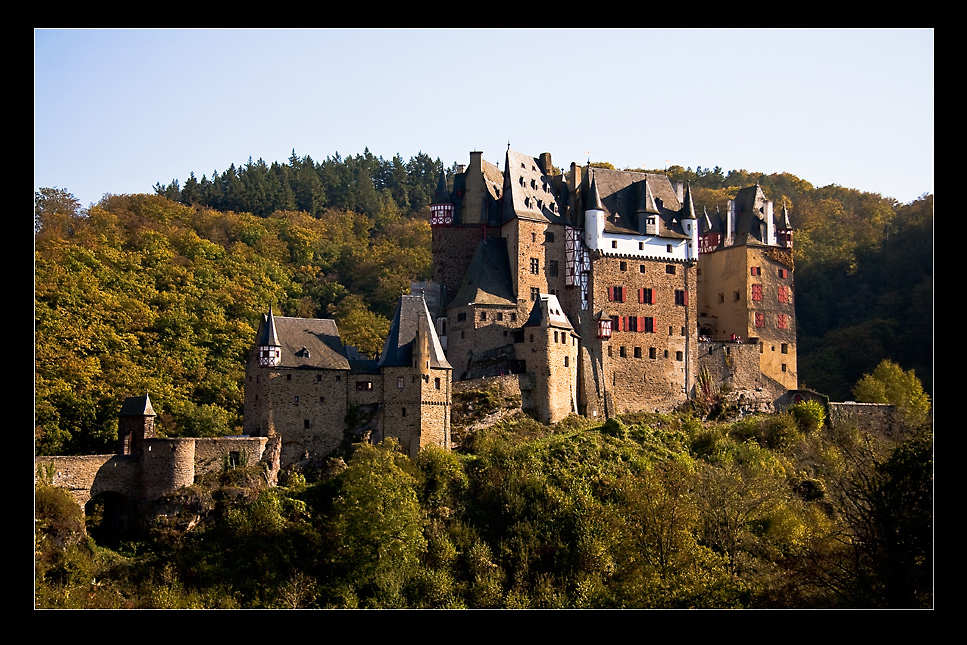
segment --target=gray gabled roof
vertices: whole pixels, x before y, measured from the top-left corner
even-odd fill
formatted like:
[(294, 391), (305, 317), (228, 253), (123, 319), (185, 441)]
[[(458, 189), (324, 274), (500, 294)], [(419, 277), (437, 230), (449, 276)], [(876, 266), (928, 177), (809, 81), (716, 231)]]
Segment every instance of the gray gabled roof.
[(269, 337), (269, 328), (273, 329), (276, 336), (276, 346), (281, 347), (281, 360), (280, 367), (312, 369), (326, 369), (349, 370), (350, 366), (334, 320), (276, 316), (264, 316), (259, 335), (260, 341)]
[(506, 154), (502, 220), (507, 221), (516, 218), (556, 223), (565, 223), (562, 215), (563, 205), (559, 199), (552, 178), (545, 174), (538, 159), (508, 149)]
[(511, 281), (510, 266), (505, 238), (490, 237), (481, 240), (466, 272), (460, 287), (447, 307), (466, 306), (474, 304), (508, 306), (517, 306)]
[[(641, 230), (639, 219), (645, 213), (658, 215), (659, 225), (658, 236), (676, 238), (686, 237), (680, 223), (682, 204), (673, 186), (665, 175), (639, 172), (614, 170), (603, 168), (588, 168), (588, 184), (596, 187), (600, 202), (606, 214), (605, 232), (639, 234)], [(586, 189), (585, 203), (589, 205), (593, 198), (590, 189)]]
[(378, 363), (378, 367), (413, 367), (413, 356), (419, 342), (424, 342), (428, 353), (429, 367), (451, 369), (447, 361), (425, 302), (422, 296), (403, 295), (399, 300), (391, 327)]

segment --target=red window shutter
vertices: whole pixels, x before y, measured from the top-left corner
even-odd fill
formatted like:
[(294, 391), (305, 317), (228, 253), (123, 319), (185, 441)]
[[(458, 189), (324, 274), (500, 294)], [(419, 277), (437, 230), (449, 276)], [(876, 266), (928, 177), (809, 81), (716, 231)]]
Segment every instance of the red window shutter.
[(683, 305), (687, 306), (688, 304), (688, 293), (687, 291), (683, 291)]
[(645, 293), (643, 288), (639, 288), (638, 293), (638, 299), (639, 303), (644, 303), (645, 301), (644, 296), (645, 298)]
[(646, 331), (645, 322), (645, 317), (638, 317), (637, 324), (637, 331), (642, 332)]
[(614, 301), (614, 287), (609, 285), (608, 290), (608, 297), (609, 301)]

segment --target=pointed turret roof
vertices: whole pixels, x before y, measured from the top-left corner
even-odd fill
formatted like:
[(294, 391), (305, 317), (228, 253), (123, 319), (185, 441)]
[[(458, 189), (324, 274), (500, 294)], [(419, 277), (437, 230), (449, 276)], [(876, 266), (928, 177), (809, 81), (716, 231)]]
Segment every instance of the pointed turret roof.
[(157, 416), (151, 404), (148, 394), (147, 393), (143, 396), (128, 397), (123, 401), (118, 417), (127, 417), (131, 416), (138, 417), (152, 417)]
[(278, 335), (274, 314), (270, 304), (270, 310), (267, 315), (263, 315), (263, 322), (262, 333), (258, 345), (263, 346), (282, 347)]
[(685, 185), (684, 200), (681, 219), (696, 219), (695, 210), (693, 201), (690, 190), (690, 184), (686, 181)]
[(441, 169), (437, 186), (431, 201), (431, 204), (453, 204), (447, 186), (445, 171)]
[(589, 188), (588, 205), (587, 210), (599, 210), (604, 211), (605, 209), (601, 200), (596, 178), (592, 171), (591, 183)]
[(378, 363), (379, 367), (412, 367), (414, 351), (426, 353), (430, 368), (452, 369), (447, 361), (424, 300), (422, 296), (403, 295), (399, 300), (391, 327)]
[(792, 228), (791, 221), (785, 204), (782, 209), (781, 215), (777, 223), (777, 230), (791, 230)]

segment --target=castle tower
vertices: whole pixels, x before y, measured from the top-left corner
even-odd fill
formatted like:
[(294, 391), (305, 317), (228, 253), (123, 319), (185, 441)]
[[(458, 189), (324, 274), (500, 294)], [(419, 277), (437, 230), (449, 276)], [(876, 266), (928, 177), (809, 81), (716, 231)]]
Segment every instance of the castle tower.
[(275, 318), (271, 307), (267, 316), (263, 318), (264, 322), (262, 330), (262, 335), (259, 340), (259, 364), (265, 367), (271, 367), (278, 366), (281, 362), (281, 345), (276, 327)]
[(149, 439), (155, 437), (154, 424), (156, 414), (152, 407), (148, 394), (141, 397), (128, 397), (122, 404), (118, 417), (118, 455), (141, 455), (145, 439)]
[(434, 194), (430, 205), (431, 213), (431, 227), (444, 226), (449, 226), (453, 224), (454, 217), (454, 205), (447, 188), (445, 172), (441, 170), (436, 190)]
[(532, 404), (541, 423), (554, 424), (570, 414), (578, 412), (578, 370), (579, 338), (556, 296), (549, 294), (541, 294), (522, 330), (523, 336), (522, 341), (516, 345), (518, 361), (524, 364), (524, 370), (533, 377)]
[(760, 372), (787, 389), (797, 389), (796, 326), (793, 281), (792, 229), (785, 208), (777, 223), (771, 200), (767, 200), (760, 186), (756, 185), (741, 189), (729, 203), (728, 222), (732, 225), (718, 246), (706, 243), (699, 258), (699, 334), (713, 341), (752, 343), (758, 345)]
[(450, 408), (452, 397), (452, 369), (447, 361), (424, 300), (421, 296), (401, 296), (378, 365), (384, 384), (381, 429), (382, 437), (396, 437), (405, 452), (415, 457), (423, 447), (433, 443), (448, 450), (451, 446), (450, 433)]

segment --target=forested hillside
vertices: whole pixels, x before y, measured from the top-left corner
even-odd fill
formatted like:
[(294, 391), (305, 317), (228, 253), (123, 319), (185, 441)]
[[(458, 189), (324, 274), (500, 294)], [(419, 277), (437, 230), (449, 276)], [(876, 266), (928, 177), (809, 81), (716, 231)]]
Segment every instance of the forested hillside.
[(468, 435), (460, 451), (448, 452), (431, 445), (413, 461), (391, 444), (359, 444), (350, 460), (332, 460), (322, 470), (288, 474), (279, 487), (265, 488), (259, 469), (239, 469), (205, 477), (159, 502), (150, 529), (136, 540), (119, 541), (101, 527), (96, 511), (84, 517), (65, 491), (40, 483), (36, 496), (36, 605), (45, 608), (927, 608), (933, 604), (932, 437), (929, 426), (908, 429), (890, 439), (846, 426), (822, 427), (822, 407), (817, 404), (721, 424), (702, 422), (698, 410), (676, 415), (631, 414), (599, 424), (576, 416), (550, 428), (518, 415)]
[[(410, 160), (377, 158), (368, 152), (343, 159), (338, 154), (319, 162), (292, 154), (287, 163), (251, 162), (219, 173), (155, 186), (155, 195), (109, 195), (90, 209), (82, 209), (67, 190), (43, 189), (37, 196), (35, 212), (35, 374), (37, 451), (44, 454), (112, 451), (119, 403), (128, 395), (148, 391), (160, 410), (159, 427), (167, 436), (230, 434), (241, 426), (243, 362), (261, 315), (271, 304), (287, 315), (335, 317), (344, 340), (374, 357), (380, 350), (394, 303), (411, 281), (428, 279), (432, 275), (428, 206), (442, 163), (421, 153)], [(788, 204), (795, 230), (800, 384), (840, 400), (852, 399), (852, 384), (886, 358), (915, 371), (930, 392), (932, 388), (932, 195), (905, 206), (880, 196), (837, 186), (818, 188), (795, 176), (671, 167), (668, 175), (691, 182), (700, 209), (722, 209), (739, 188), (758, 182), (778, 209)]]
[[(133, 542), (105, 533), (96, 512), (84, 518), (66, 492), (39, 482), (35, 496), (35, 606), (135, 608), (386, 607), (556, 608), (685, 607), (932, 607), (932, 429), (915, 374), (932, 390), (932, 195), (907, 204), (836, 186), (817, 188), (794, 176), (672, 168), (671, 177), (690, 181), (700, 208), (722, 208), (738, 189), (758, 181), (778, 209), (789, 204), (795, 230), (800, 383), (839, 400), (876, 396), (892, 387), (915, 393), (916, 410), (894, 434), (866, 433), (847, 425), (824, 425), (820, 405), (736, 420), (710, 399), (670, 415), (631, 414), (602, 423), (573, 416), (554, 426), (543, 426), (483, 391), (471, 402), (480, 414), (503, 408), (507, 419), (472, 433), (457, 423), (458, 451), (427, 450), (411, 461), (389, 444), (356, 446), (352, 458), (331, 460), (318, 469), (283, 473), (281, 487), (265, 488), (259, 472), (242, 468), (203, 478), (161, 502), (155, 522)], [(432, 275), (428, 202), (442, 164), (421, 154), (408, 162), (366, 154), (317, 162), (293, 155), (287, 164), (252, 162), (219, 174), (154, 187), (156, 195), (110, 195), (86, 210), (66, 190), (44, 189), (37, 194), (35, 214), (35, 434), (37, 454), (111, 453), (115, 448), (118, 409), (126, 396), (148, 392), (159, 413), (158, 430), (168, 436), (220, 436), (241, 430), (243, 364), (261, 314), (271, 305), (287, 315), (335, 317), (344, 341), (374, 356), (380, 350), (398, 294)]]

